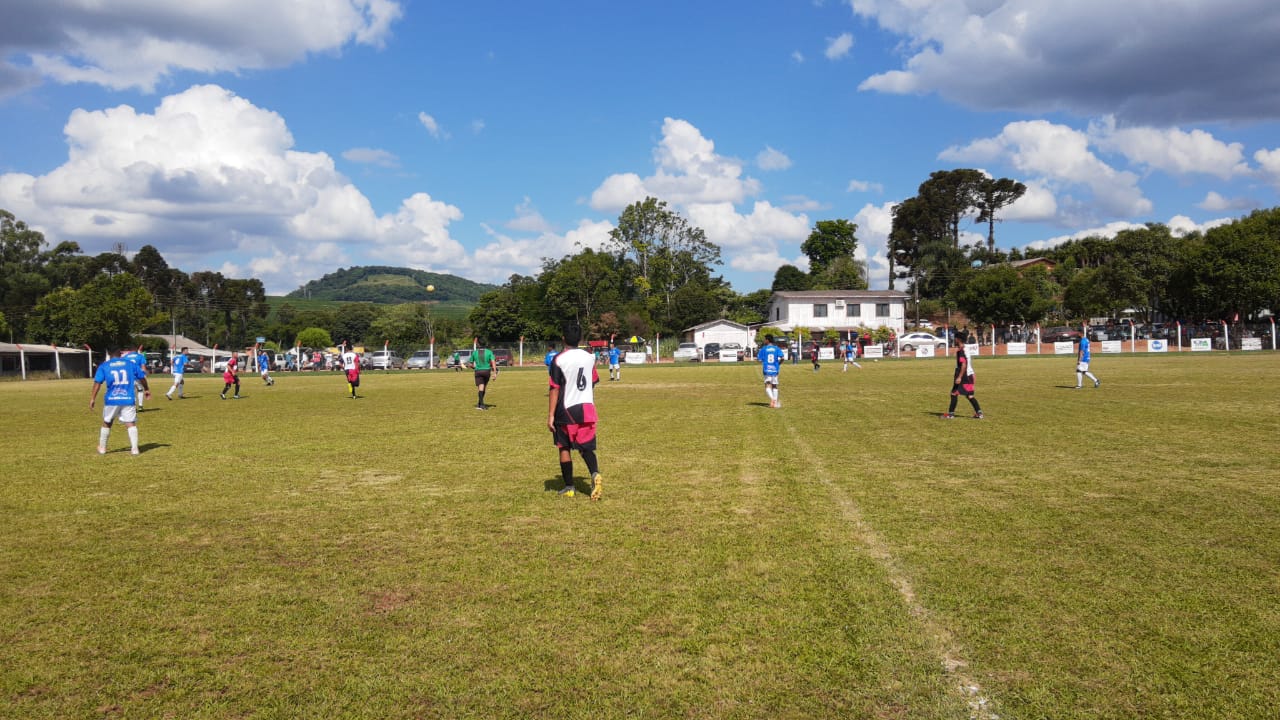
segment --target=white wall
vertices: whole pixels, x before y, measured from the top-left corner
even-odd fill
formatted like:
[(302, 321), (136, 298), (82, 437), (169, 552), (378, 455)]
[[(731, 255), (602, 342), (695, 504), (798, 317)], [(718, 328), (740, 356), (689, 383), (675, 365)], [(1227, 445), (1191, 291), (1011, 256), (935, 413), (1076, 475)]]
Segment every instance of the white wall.
[(873, 328), (888, 326), (900, 335), (905, 331), (905, 302), (896, 300), (887, 300), (889, 317), (876, 317), (876, 306), (878, 301), (858, 301), (860, 314), (852, 317), (847, 315), (848, 300), (845, 307), (836, 308), (833, 301), (826, 301), (828, 316), (824, 317), (815, 317), (813, 311), (814, 301), (801, 302), (791, 301), (783, 307), (783, 317), (776, 321), (771, 315), (768, 323), (773, 324), (789, 324), (793, 326), (807, 328), (822, 327), (828, 330), (849, 330), (862, 326)]

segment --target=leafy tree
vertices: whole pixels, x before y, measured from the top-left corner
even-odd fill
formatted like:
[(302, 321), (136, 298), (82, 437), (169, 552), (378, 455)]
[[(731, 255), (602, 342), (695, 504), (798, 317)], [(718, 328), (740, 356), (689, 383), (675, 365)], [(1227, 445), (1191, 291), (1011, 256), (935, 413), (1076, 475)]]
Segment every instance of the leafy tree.
[(1008, 178), (984, 178), (978, 185), (975, 197), (975, 206), (978, 212), (976, 222), (988, 224), (987, 248), (989, 252), (995, 252), (994, 230), (998, 211), (1015, 202), (1024, 195), (1027, 189), (1024, 184)]
[(811, 277), (794, 265), (784, 264), (777, 269), (771, 287), (772, 292), (793, 291), (801, 291), (811, 289)]
[(602, 313), (617, 309), (621, 303), (620, 290), (621, 280), (611, 257), (607, 254), (595, 252), (588, 248), (576, 255), (545, 263), (543, 273), (546, 284), (546, 301), (548, 309), (558, 318), (572, 319), (582, 327), (589, 327), (598, 320)]
[(1062, 302), (1064, 311), (1070, 316), (1076, 318), (1090, 317), (1108, 313), (1113, 305), (1112, 300), (1107, 293), (1104, 283), (1098, 277), (1100, 270), (1096, 268), (1077, 271), (1064, 289)]
[(1183, 266), (1175, 272), (1172, 284), (1177, 306), (1190, 314), (1206, 317), (1224, 318), (1238, 313), (1243, 317), (1254, 316), (1259, 310), (1280, 307), (1280, 207), (1255, 212), (1233, 223), (1213, 228), (1205, 233), (1203, 242), (1193, 245)]
[(814, 229), (801, 246), (800, 250), (810, 258), (810, 274), (816, 277), (820, 275), (833, 263), (842, 258), (852, 259), (857, 246), (856, 224), (844, 219), (818, 221)]
[(11, 336), (11, 329), (3, 313), (0, 311), (0, 335)]
[(155, 312), (153, 298), (137, 278), (130, 274), (98, 275), (81, 289), (61, 288), (42, 297), (33, 314), (33, 337), (41, 341), (58, 344), (87, 344), (98, 349), (117, 349), (133, 345), (132, 336), (148, 327), (164, 320), (164, 316)]
[(1038, 296), (1035, 284), (1020, 275), (1011, 265), (998, 264), (967, 272), (953, 287), (950, 295), (960, 310), (973, 321), (980, 324), (1010, 325), (1019, 322), (1037, 322), (1044, 317), (1051, 305), (1051, 300)]
[(709, 267), (721, 263), (719, 247), (707, 240), (702, 229), (692, 226), (681, 215), (667, 209), (667, 202), (648, 197), (623, 209), (616, 226), (610, 233), (609, 246), (619, 260), (632, 260), (637, 274), (634, 282), (642, 297), (661, 296), (665, 315), (669, 316), (675, 290), (692, 282), (706, 282), (710, 276)]
[(348, 340), (354, 344), (358, 344), (368, 340), (378, 340), (369, 336), (370, 327), (382, 316), (382, 309), (372, 303), (366, 302), (355, 302), (341, 304), (334, 313), (334, 322), (331, 328), (331, 336)]
[(0, 311), (6, 312), (18, 337), (23, 337), (26, 313), (49, 288), (48, 279), (43, 275), (41, 251), (46, 242), (42, 234), (29, 228), (26, 224), (7, 211), (0, 209)]
[(671, 320), (671, 327), (677, 332), (716, 318), (721, 308), (721, 304), (714, 294), (703, 287), (691, 284), (680, 288), (674, 295), (673, 312)]
[(850, 256), (836, 258), (818, 274), (811, 273), (812, 281), (812, 289), (855, 290), (867, 289), (868, 285), (863, 266)]
[(980, 190), (987, 177), (981, 172), (974, 169), (956, 169), (947, 171), (936, 171), (930, 174), (930, 178), (919, 186), (917, 197), (921, 199), (929, 215), (944, 226), (954, 248), (959, 249), (959, 233), (962, 219), (971, 213), (978, 207)]
[(727, 302), (728, 310), (727, 319), (744, 324), (757, 324), (767, 320), (768, 306), (773, 294), (771, 289), (761, 289), (745, 295), (736, 295)]
[(391, 347), (404, 353), (409, 353), (428, 344), (429, 338), (428, 331), (430, 310), (427, 305), (420, 303), (404, 303), (390, 307), (374, 321), (365, 336), (376, 344), (387, 342)]
[(510, 287), (505, 287), (482, 295), (480, 300), (468, 315), (468, 320), (476, 335), (493, 341), (510, 341), (520, 337), (526, 324), (522, 306), (515, 290)]
[(325, 348), (332, 347), (334, 344), (328, 331), (322, 328), (316, 327), (308, 327), (300, 331), (295, 338), (295, 346), (314, 348)]

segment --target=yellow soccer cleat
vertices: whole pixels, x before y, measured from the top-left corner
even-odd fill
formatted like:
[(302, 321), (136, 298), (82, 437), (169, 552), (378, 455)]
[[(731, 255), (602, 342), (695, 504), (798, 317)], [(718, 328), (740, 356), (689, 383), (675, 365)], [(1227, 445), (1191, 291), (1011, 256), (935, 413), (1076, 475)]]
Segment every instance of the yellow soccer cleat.
[(602, 495), (603, 484), (602, 475), (597, 472), (592, 477), (592, 487), (590, 497), (591, 500), (599, 500)]

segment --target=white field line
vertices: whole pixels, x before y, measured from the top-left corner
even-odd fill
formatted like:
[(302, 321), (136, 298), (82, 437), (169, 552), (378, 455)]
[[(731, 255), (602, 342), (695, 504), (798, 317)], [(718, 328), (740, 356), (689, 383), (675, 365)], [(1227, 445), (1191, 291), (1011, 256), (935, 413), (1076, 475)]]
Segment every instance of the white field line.
[(919, 600), (907, 575), (900, 566), (887, 543), (866, 523), (858, 506), (847, 494), (832, 482), (820, 455), (814, 453), (794, 426), (788, 424), (788, 430), (794, 443), (818, 470), (817, 476), (836, 504), (845, 520), (853, 527), (855, 535), (868, 555), (880, 565), (901, 596), (911, 616), (921, 625), (932, 642), (945, 672), (955, 680), (958, 689), (970, 708), (970, 717), (976, 720), (999, 720), (989, 701), (976, 681), (964, 671), (968, 664), (959, 651), (953, 635)]

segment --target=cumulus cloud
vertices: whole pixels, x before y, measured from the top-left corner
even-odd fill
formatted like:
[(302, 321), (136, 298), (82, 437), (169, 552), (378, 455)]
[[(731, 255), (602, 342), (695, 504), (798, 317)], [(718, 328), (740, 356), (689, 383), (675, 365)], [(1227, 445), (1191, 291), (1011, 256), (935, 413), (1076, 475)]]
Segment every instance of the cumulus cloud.
[(1270, 0), (1181, 0), (1175, 4), (1158, 0), (1076, 0), (1064, 3), (1053, 0), (960, 0), (848, 0), (855, 13), (904, 38), (907, 57), (902, 68), (870, 76), (859, 85), (862, 90), (902, 94), (936, 93), (953, 102), (982, 110), (1066, 111), (1084, 115), (1111, 113), (1124, 120), (1163, 125), (1216, 120), (1265, 120), (1280, 117), (1280, 55), (1274, 51), (1276, 30), (1280, 27), (1280, 5)]
[(1263, 175), (1278, 188), (1280, 188), (1280, 148), (1270, 150), (1260, 150), (1254, 153), (1254, 159), (1258, 164)]
[[(1146, 225), (1142, 223), (1116, 221), (1097, 227), (1082, 230), (1069, 234), (1029, 243), (1025, 247), (1029, 249), (1044, 250), (1056, 247), (1070, 240), (1078, 240), (1090, 237), (1114, 238), (1120, 231), (1145, 229)], [(1183, 215), (1174, 215), (1166, 224), (1174, 235), (1179, 236), (1194, 232), (1201, 232), (1232, 222), (1232, 218), (1220, 218), (1198, 223)]]
[(551, 226), (534, 206), (530, 198), (526, 196), (521, 204), (515, 207), (516, 217), (504, 224), (509, 229), (522, 232), (536, 232), (541, 233), (551, 231)]
[(16, 4), (5, 9), (5, 30), (0, 33), (0, 95), (13, 93), (42, 80), (64, 83), (91, 83), (118, 90), (132, 88), (151, 93), (160, 81), (178, 71), (213, 73), (280, 67), (304, 60), (309, 54), (337, 52), (352, 43), (380, 47), (403, 12), (399, 0), (312, 0), (303, 4), (289, 0), (222, 0), (218, 2), (174, 3), (167, 0), (135, 0), (113, 3), (85, 2), (78, 0), (47, 0)]
[(530, 274), (540, 267), (543, 259), (558, 258), (587, 249), (599, 250), (605, 247), (614, 226), (609, 221), (596, 221), (584, 219), (572, 230), (562, 235), (548, 230), (529, 237), (515, 237), (500, 232), (487, 225), (481, 225), (490, 238), (489, 242), (474, 252), (474, 264), (466, 277), (498, 284), (506, 282), (512, 274)]
[(1197, 205), (1202, 209), (1210, 211), (1247, 210), (1258, 207), (1259, 202), (1251, 198), (1228, 198), (1214, 191), (1209, 191), (1204, 200)]
[(798, 64), (801, 64), (805, 62), (805, 56), (798, 50), (791, 52), (791, 57), (792, 61)]
[(1196, 174), (1209, 174), (1225, 180), (1250, 173), (1250, 169), (1244, 159), (1243, 144), (1221, 142), (1209, 133), (1198, 129), (1188, 132), (1175, 128), (1160, 129), (1148, 127), (1117, 128), (1114, 116), (1107, 116), (1102, 119), (1091, 123), (1088, 130), (1089, 139), (1100, 149), (1121, 154), (1132, 162), (1177, 176)]
[(0, 206), (14, 211), (54, 242), (75, 241), (88, 253), (104, 251), (116, 242), (161, 247), (171, 263), (189, 270), (223, 266), (250, 269), (273, 291), (288, 290), (341, 264), (370, 257), (389, 263), (452, 272), (471, 267), (472, 260), (449, 232), (449, 225), (463, 217), (460, 209), (422, 192), (408, 197), (394, 213), (379, 216), (363, 193), (336, 169), (332, 156), (298, 150), (283, 118), (217, 86), (206, 84), (163, 99), (151, 114), (126, 105), (102, 110), (74, 110), (64, 128), (70, 150), (66, 162), (44, 175), (0, 174)]
[(400, 162), (397, 156), (385, 150), (370, 148), (352, 148), (342, 153), (342, 157), (348, 161), (360, 164), (374, 165), (386, 168), (400, 168)]
[(756, 159), (756, 163), (759, 168), (766, 171), (783, 170), (790, 168), (792, 164), (791, 159), (784, 153), (767, 145), (764, 150), (757, 154)]
[(1008, 123), (998, 136), (976, 140), (963, 147), (950, 147), (938, 155), (940, 159), (959, 162), (980, 163), (1003, 163), (1014, 167), (1022, 174), (1033, 176), (1043, 188), (1084, 189), (1092, 196), (1088, 205), (1067, 195), (1059, 206), (1059, 219), (1064, 224), (1078, 224), (1093, 212), (1089, 207), (1112, 217), (1129, 217), (1148, 214), (1153, 206), (1138, 187), (1138, 176), (1132, 172), (1117, 170), (1099, 159), (1091, 150), (1088, 135), (1066, 126), (1037, 120)]
[(837, 60), (846, 57), (852, 48), (854, 41), (852, 34), (846, 32), (834, 38), (828, 38), (824, 54), (828, 60)]

